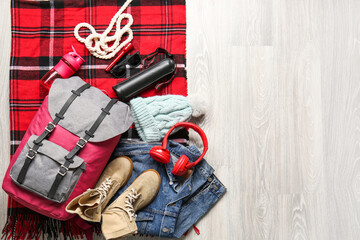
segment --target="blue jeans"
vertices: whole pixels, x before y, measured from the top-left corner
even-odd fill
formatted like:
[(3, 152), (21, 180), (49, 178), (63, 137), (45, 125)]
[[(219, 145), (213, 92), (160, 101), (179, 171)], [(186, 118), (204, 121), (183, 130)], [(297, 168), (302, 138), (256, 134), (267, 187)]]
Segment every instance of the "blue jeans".
[(174, 237), (179, 238), (207, 212), (208, 212), (224, 193), (227, 190), (214, 174), (214, 170), (204, 159), (197, 165), (189, 178), (185, 179), (181, 177), (174, 176), (172, 173), (173, 166), (180, 156), (184, 154), (188, 156), (191, 162), (195, 161), (201, 154), (195, 146), (184, 146), (173, 141), (169, 141), (167, 147), (171, 154), (171, 161), (167, 164), (160, 163), (152, 159), (148, 153), (154, 145), (139, 141), (135, 142), (121, 140), (113, 154), (113, 158), (124, 155), (130, 157), (133, 162), (133, 172), (127, 184), (115, 194), (112, 201), (116, 199), (134, 180), (138, 176), (147, 169), (154, 169), (158, 171), (161, 177), (161, 184), (158, 195), (149, 205), (137, 213), (136, 221), (138, 229), (138, 233), (162, 237)]

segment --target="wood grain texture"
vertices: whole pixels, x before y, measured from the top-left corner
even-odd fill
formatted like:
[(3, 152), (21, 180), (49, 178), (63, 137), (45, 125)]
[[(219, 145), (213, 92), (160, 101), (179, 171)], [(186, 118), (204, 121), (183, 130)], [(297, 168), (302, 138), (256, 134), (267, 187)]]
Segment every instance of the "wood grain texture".
[[(187, 0), (187, 71), (190, 97), (199, 97), (203, 99), (208, 113), (195, 121), (203, 127), (209, 138), (209, 150), (206, 157), (228, 190), (225, 196), (197, 225), (201, 232), (199, 237), (191, 230), (185, 239), (224, 239), (228, 240), (247, 239), (282, 239), (346, 240), (359, 239), (360, 233), (360, 11), (360, 0), (324, 1), (301, 0), (297, 1), (275, 0), (230, 0), (226, 1), (206, 0)], [(1, 11), (0, 24), (2, 29), (0, 67), (0, 129), (1, 145), (0, 178), (4, 174), (9, 156), (8, 81), (10, 34), (9, 0), (0, 2)], [(6, 216), (6, 195), (0, 191), (0, 226), (4, 224)], [(196, 134), (190, 133), (194, 142), (199, 143)]]
[[(1, 48), (0, 53), (0, 180), (1, 184), (10, 159), (10, 137), (9, 106), (9, 71), (10, 61), (11, 39), (11, 26), (10, 5), (10, 1), (0, 1), (0, 23), (1, 31), (0, 44)], [(1, 188), (0, 193), (0, 228), (4, 227), (7, 217), (7, 202), (8, 198), (4, 191)]]

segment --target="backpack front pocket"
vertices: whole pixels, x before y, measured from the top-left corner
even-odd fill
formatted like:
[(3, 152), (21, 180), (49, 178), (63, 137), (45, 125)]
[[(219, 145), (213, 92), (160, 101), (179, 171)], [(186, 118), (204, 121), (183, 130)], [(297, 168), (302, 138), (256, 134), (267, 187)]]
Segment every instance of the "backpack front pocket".
[[(66, 201), (74, 189), (82, 173), (86, 169), (86, 164), (83, 159), (77, 156), (73, 157), (73, 162), (64, 172), (63, 165), (66, 161), (65, 156), (70, 152), (58, 145), (45, 139), (41, 142), (42, 144), (36, 152), (32, 151), (31, 149), (34, 145), (33, 141), (39, 136), (33, 135), (29, 138), (10, 171), (10, 177), (16, 184), (30, 191), (48, 199), (60, 203)], [(53, 197), (49, 198), (49, 192), (59, 172), (63, 174), (63, 178)], [(26, 161), (30, 161), (25, 172), (23, 169), (26, 164)], [(22, 181), (19, 181), (19, 174), (24, 175)]]

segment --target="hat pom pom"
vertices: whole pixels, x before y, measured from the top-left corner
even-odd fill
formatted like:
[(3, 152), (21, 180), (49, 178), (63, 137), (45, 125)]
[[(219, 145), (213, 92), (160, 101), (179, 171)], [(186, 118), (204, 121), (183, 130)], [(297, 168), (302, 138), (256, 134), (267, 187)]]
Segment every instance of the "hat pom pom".
[(203, 114), (204, 116), (206, 112), (208, 107), (208, 103), (205, 99), (205, 98), (198, 96), (200, 95), (196, 95), (194, 96), (188, 97), (189, 102), (192, 108), (192, 116), (196, 118), (202, 116)]

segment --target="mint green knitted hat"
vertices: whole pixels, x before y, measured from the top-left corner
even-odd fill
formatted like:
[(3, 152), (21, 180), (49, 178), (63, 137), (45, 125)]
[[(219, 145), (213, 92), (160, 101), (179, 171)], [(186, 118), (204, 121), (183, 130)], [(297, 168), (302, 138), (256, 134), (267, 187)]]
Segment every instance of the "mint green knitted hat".
[(145, 98), (139, 97), (131, 100), (130, 103), (136, 129), (139, 135), (143, 141), (150, 142), (161, 141), (172, 126), (179, 122), (186, 121), (191, 117), (192, 109), (188, 100), (186, 97), (179, 95), (164, 95), (162, 96), (157, 96)]

